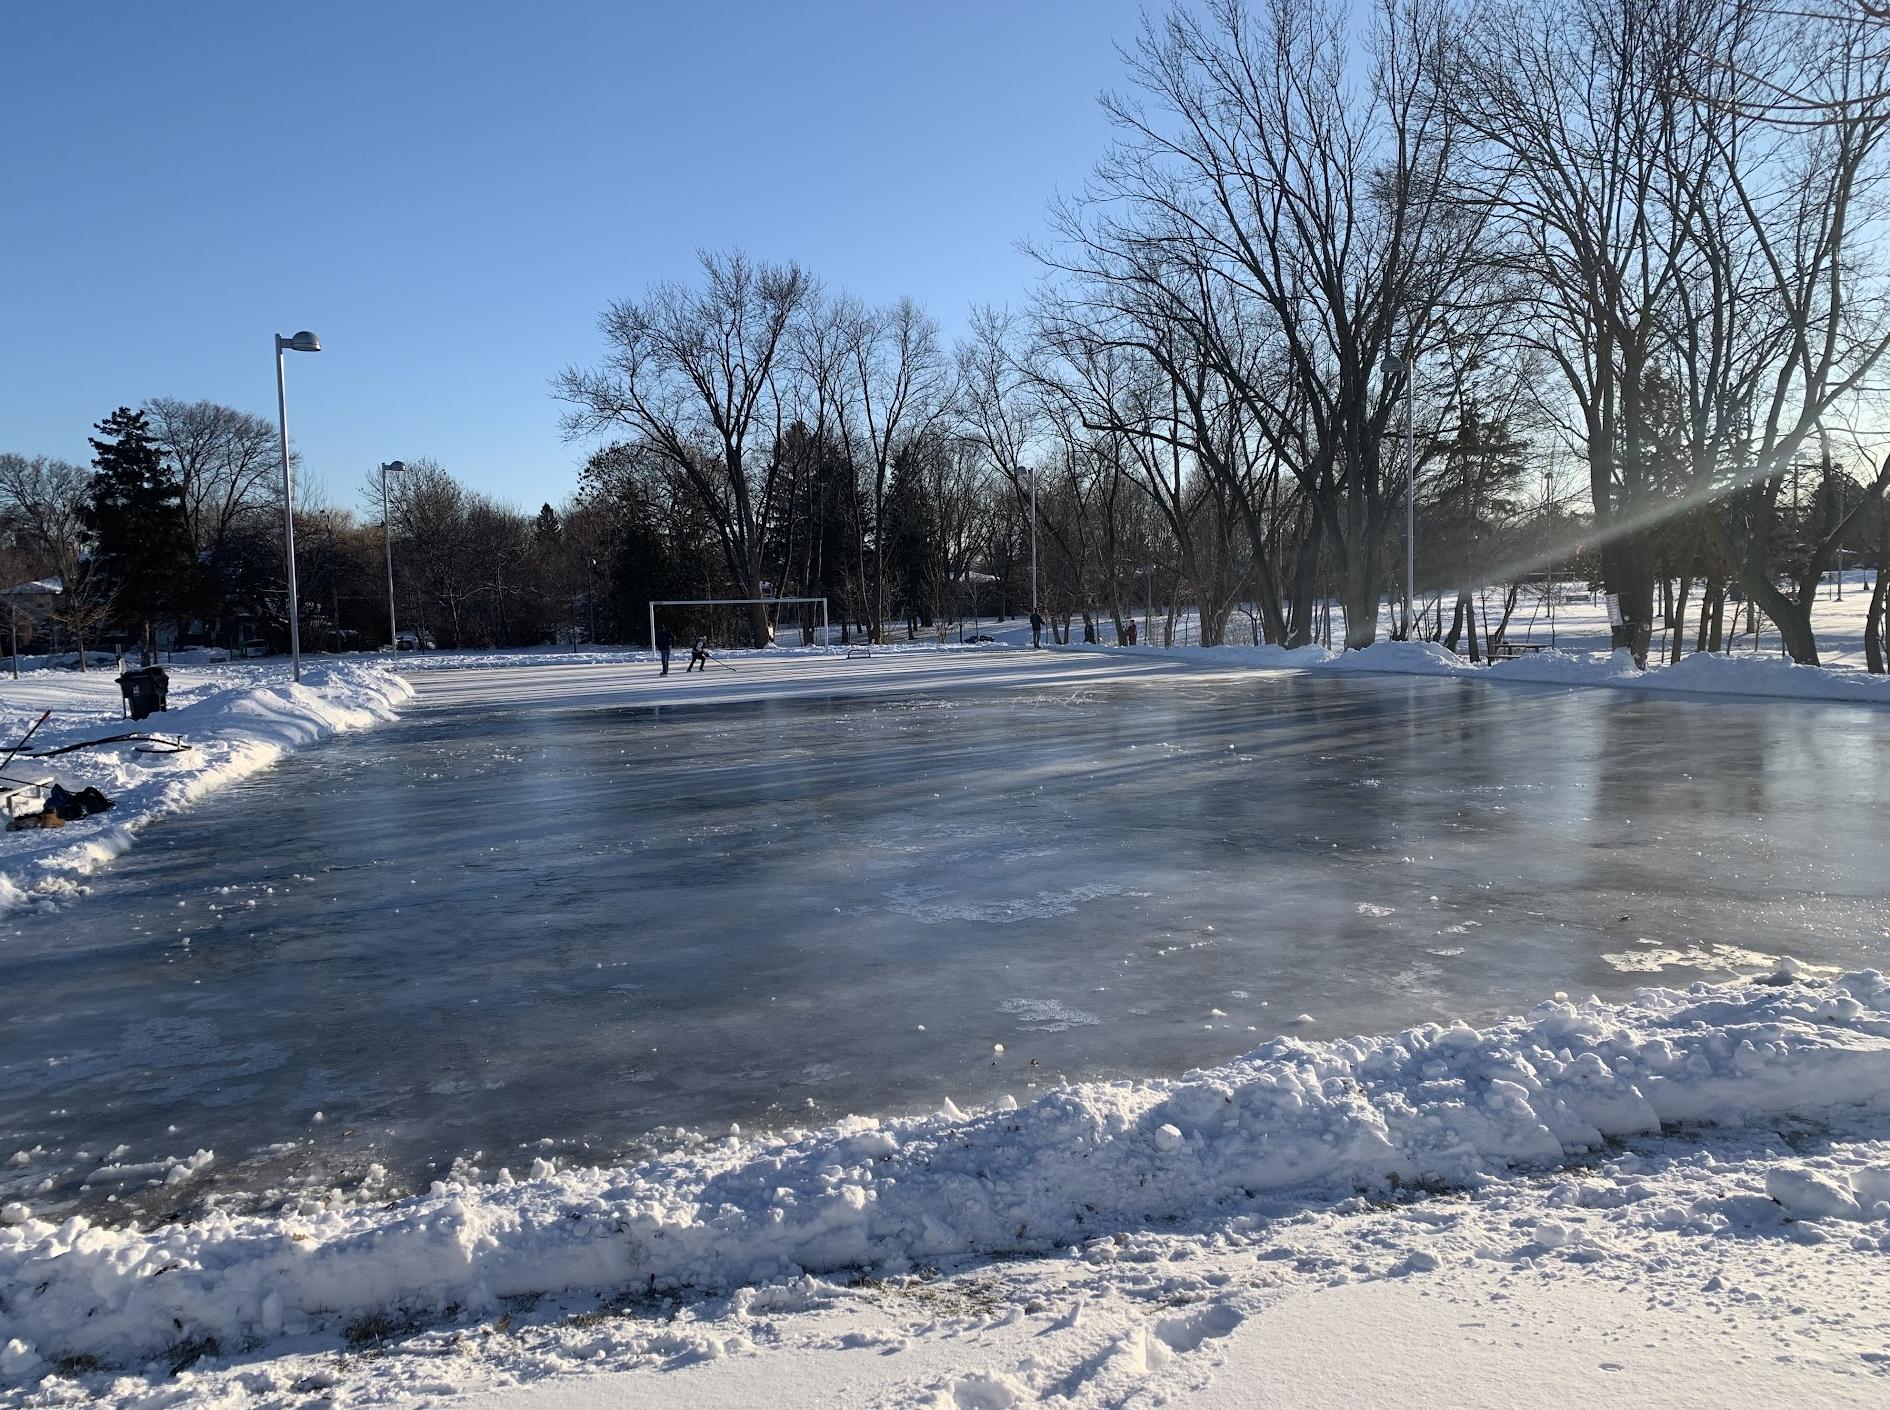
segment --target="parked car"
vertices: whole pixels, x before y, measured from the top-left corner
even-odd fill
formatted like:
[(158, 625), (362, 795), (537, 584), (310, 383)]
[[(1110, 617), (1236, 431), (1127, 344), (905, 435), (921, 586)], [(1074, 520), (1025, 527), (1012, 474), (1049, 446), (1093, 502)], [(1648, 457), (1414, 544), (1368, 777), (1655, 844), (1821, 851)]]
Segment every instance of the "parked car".
[(436, 642), (432, 634), (427, 629), (409, 630), (403, 629), (398, 632), (395, 639), (395, 646), (398, 651), (429, 650), (436, 649)]

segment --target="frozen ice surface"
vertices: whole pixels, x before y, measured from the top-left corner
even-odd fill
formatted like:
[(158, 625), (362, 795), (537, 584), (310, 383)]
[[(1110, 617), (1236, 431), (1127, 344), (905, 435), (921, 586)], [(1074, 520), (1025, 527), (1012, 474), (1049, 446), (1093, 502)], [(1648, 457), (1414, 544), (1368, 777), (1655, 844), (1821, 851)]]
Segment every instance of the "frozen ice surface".
[(1754, 973), (1787, 952), (1812, 967), (1882, 964), (1884, 714), (1861, 706), (1702, 701), (1391, 677), (1164, 678), (1159, 681), (911, 698), (794, 700), (593, 712), (417, 704), (397, 723), (292, 759), (155, 832), (68, 911), (12, 919), (0, 944), (0, 1161), (0, 1195), (36, 1211), (173, 1217), (217, 1195), (369, 1180), (420, 1191), (440, 1173), (634, 1157), (674, 1141), (662, 1128), (766, 1129), (1028, 1096), (1066, 1077), (1147, 1076), (1225, 1060), (1280, 1032), (1317, 1037), (1521, 1011), (1556, 991), (1624, 998), (1640, 985)]

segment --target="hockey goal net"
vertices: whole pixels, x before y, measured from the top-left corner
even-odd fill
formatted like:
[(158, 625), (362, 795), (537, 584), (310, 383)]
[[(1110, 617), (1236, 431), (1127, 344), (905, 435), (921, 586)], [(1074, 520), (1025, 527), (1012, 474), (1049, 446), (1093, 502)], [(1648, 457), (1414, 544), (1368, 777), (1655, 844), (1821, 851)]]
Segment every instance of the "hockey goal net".
[[(746, 649), (776, 645), (808, 647), (829, 643), (828, 600), (824, 597), (767, 597), (653, 600), (649, 602), (649, 639), (653, 644), (658, 626), (666, 627), (679, 646), (703, 636), (711, 647)], [(763, 607), (767, 628), (766, 640), (755, 641), (754, 608)]]

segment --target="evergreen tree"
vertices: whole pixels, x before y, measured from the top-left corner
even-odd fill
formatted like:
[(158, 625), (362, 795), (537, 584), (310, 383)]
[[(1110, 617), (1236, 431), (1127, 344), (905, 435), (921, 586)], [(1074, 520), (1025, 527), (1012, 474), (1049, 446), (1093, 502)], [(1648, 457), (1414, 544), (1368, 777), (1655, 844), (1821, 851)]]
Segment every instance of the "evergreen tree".
[(894, 461), (886, 511), (889, 522), (887, 575), (893, 583), (900, 614), (906, 619), (909, 640), (915, 635), (918, 625), (932, 625), (932, 605), (927, 592), (927, 577), (936, 535), (933, 515), (923, 487), (916, 448), (909, 445), (901, 450)]
[(609, 580), (611, 610), (623, 627), (622, 635), (631, 641), (648, 645), (648, 604), (654, 600), (686, 594), (687, 582), (675, 582), (672, 555), (664, 537), (647, 513), (626, 513), (619, 518)]
[(156, 446), (144, 413), (121, 407), (96, 426), (101, 438), (93, 438), (94, 464), (85, 519), (94, 540), (98, 570), (112, 587), (117, 607), (127, 621), (138, 623), (145, 663), (154, 659), (156, 620), (188, 609), (196, 583), (196, 565), (190, 544), (181, 483)]

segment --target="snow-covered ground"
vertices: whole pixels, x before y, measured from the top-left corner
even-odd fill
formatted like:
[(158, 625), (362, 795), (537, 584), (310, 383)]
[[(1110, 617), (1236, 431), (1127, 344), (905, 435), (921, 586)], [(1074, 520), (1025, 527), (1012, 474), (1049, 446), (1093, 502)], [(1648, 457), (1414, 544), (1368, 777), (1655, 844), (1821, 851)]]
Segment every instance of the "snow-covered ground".
[[(1504, 634), (1507, 642), (1577, 653), (1606, 651), (1610, 636), (1605, 597), (1582, 582), (1557, 583), (1552, 603), (1539, 584), (1525, 585)], [(1863, 670), (1863, 632), (1876, 570), (1846, 569), (1841, 584), (1837, 573), (1826, 574), (1811, 611), (1824, 665)], [(1758, 616), (1756, 636), (1749, 628), (1744, 604), (1726, 603), (1724, 654), (1776, 659), (1781, 653), (1779, 633), (1763, 615)], [(1257, 620), (1251, 613), (1237, 610), (1230, 619), (1223, 639), (1227, 645), (1256, 642)], [(1480, 631), (1497, 626), (1503, 614), (1499, 592), (1488, 588), (1477, 596)], [(1186, 607), (1176, 615), (1174, 645), (1199, 645), (1199, 615)], [(1152, 619), (1138, 606), (1137, 621), (1143, 646), (1158, 644), (1165, 630), (1165, 610), (1158, 607)], [(1688, 622), (1682, 634), (1682, 653), (1691, 651), (1697, 634), (1700, 598), (1696, 583), (1687, 611)], [(1009, 623), (972, 628), (1015, 642), (1029, 636)], [(1671, 635), (1657, 627), (1652, 638), (1652, 654), (1665, 660), (1671, 647)], [(1395, 624), (1391, 602), (1382, 603), (1378, 629), (1381, 639), (1388, 638)], [(1333, 641), (1342, 641), (1344, 621), (1342, 606), (1331, 604)], [(1435, 625), (1435, 600), (1422, 602), (1427, 620)], [(1443, 622), (1448, 627), (1452, 604), (1443, 605)], [(1104, 635), (1113, 642), (1113, 628), (1105, 621)], [(1080, 620), (1073, 625), (1080, 637)]]
[[(1113, 626), (1102, 623), (1103, 643), (1058, 648), (1045, 630), (1046, 651), (1108, 654), (1125, 674), (1142, 674), (1153, 657), (1197, 668), (1453, 675), (1495, 683), (1578, 686), (1707, 694), (1890, 703), (1890, 677), (1873, 677), (1864, 672), (1863, 629), (1875, 572), (1854, 569), (1844, 572), (1841, 600), (1837, 573), (1829, 574), (1812, 612), (1823, 664), (1818, 668), (1796, 666), (1781, 654), (1778, 633), (1761, 616), (1757, 636), (1742, 630), (1746, 617), (1727, 604), (1727, 650), (1717, 654), (1692, 653), (1689, 630), (1680, 661), (1668, 664), (1666, 635), (1657, 633), (1646, 671), (1610, 651), (1606, 601), (1580, 584), (1561, 583), (1552, 605), (1538, 589), (1526, 592), (1507, 628), (1508, 643), (1538, 649), (1494, 664), (1477, 664), (1434, 643), (1389, 641), (1390, 605), (1384, 608), (1377, 645), (1360, 652), (1254, 645), (1252, 619), (1238, 612), (1230, 620), (1222, 647), (1202, 649), (1198, 614), (1187, 608), (1176, 614), (1172, 645), (1162, 645), (1164, 617), (1137, 617), (1142, 639), (1134, 648), (1115, 646)], [(719, 650), (706, 680), (663, 681), (661, 699), (684, 703), (718, 703), (773, 694), (855, 693), (996, 684), (989, 658), (1029, 646), (1028, 623), (1015, 617), (953, 623), (944, 645), (927, 632), (907, 641), (899, 624), (889, 624), (889, 643), (872, 648), (871, 664), (834, 649)], [(506, 681), (441, 683), (458, 699), (545, 693), (516, 672), (559, 666), (624, 672), (623, 676), (566, 676), (573, 704), (631, 703), (660, 698), (635, 672), (655, 673), (654, 654), (630, 649), (590, 646), (403, 654), (399, 667), (419, 679), (439, 672), (500, 671)], [(1500, 617), (1500, 605), (1486, 593), (1482, 609), (1492, 624)], [(680, 673), (689, 653), (677, 650), (671, 677)], [(1334, 633), (1343, 635), (1343, 615), (1334, 605)], [(990, 637), (984, 646), (966, 645), (962, 637)]]
[(1554, 649), (1488, 664), (1477, 664), (1435, 643), (1382, 641), (1361, 651), (1226, 645), (1219, 648), (1075, 645), (1032, 652), (1007, 641), (985, 646), (897, 644), (852, 661), (836, 651), (722, 651), (709, 672), (660, 677), (651, 654), (627, 649), (578, 653), (502, 652), (432, 656), (406, 667), (429, 699), (456, 706), (525, 701), (562, 709), (667, 704), (701, 705), (814, 696), (913, 693), (1156, 678), (1177, 672), (1287, 672), (1444, 676), (1493, 683), (1890, 704), (1890, 679), (1847, 667), (1802, 667), (1775, 655), (1688, 654), (1680, 662), (1637, 669), (1626, 654), (1607, 651), (1605, 628), (1595, 651)]
[(38, 1221), (19, 1203), (0, 1213), (5, 1375), (15, 1404), (271, 1403), (298, 1394), (365, 1404), (482, 1390), (475, 1404), (1030, 1405), (1879, 1404), (1890, 1383), (1890, 984), (1873, 972), (1807, 983), (1786, 967), (1758, 985), (1646, 991), (1630, 1004), (1547, 1002), (1528, 1017), (1479, 1031), (1459, 1025), (1313, 1045), (1280, 1038), (1230, 1065), (1166, 1082), (1090, 1084), (987, 1110), (706, 1142), (699, 1150), (635, 1169), (532, 1169), (376, 1207), (309, 1204), (272, 1218), (223, 1216), (146, 1231)]
[(91, 873), (127, 848), (137, 833), (156, 819), (193, 805), (223, 786), (268, 766), (283, 754), (341, 730), (359, 729), (388, 718), (412, 692), (406, 681), (376, 663), (358, 661), (316, 664), (295, 685), (283, 661), (170, 668), (169, 709), (135, 724), (124, 717), (114, 672), (39, 669), (0, 683), (0, 754), (20, 740), (44, 710), (53, 713), (26, 748), (39, 751), (127, 732), (156, 734), (191, 745), (185, 753), (140, 752), (136, 743), (113, 744), (41, 760), (20, 755), (5, 771), (10, 778), (53, 779), (72, 791), (93, 785), (114, 801), (112, 810), (58, 828), (0, 833), (0, 910), (74, 896)]

